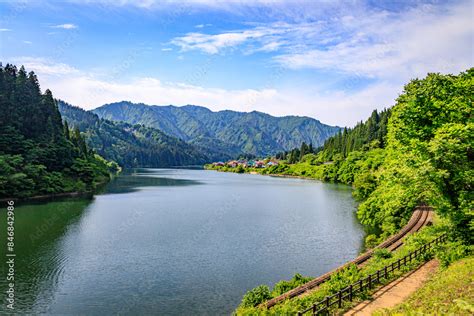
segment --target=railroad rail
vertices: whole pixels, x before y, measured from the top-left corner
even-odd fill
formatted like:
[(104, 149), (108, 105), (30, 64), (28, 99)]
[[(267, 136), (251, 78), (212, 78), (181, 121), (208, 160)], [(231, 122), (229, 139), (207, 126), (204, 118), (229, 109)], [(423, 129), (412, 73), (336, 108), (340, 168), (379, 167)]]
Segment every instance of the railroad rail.
[(364, 278), (362, 278), (334, 294), (325, 298), (325, 299), (314, 304), (305, 310), (299, 311), (297, 315), (301, 316), (310, 312), (312, 316), (323, 314), (327, 315), (331, 307), (337, 305), (338, 308), (342, 308), (344, 299), (352, 302), (355, 294), (372, 289), (376, 284), (381, 283), (383, 279), (388, 280), (391, 273), (397, 270), (401, 270), (401, 267), (408, 265), (415, 259), (427, 253), (433, 249), (433, 247), (446, 241), (448, 235), (444, 234), (426, 244), (409, 253), (405, 256), (387, 265)]
[(408, 235), (420, 230), (423, 226), (431, 224), (433, 215), (433, 211), (431, 207), (427, 206), (418, 206), (414, 211), (408, 223), (396, 234), (392, 236), (374, 248), (367, 251), (351, 261), (306, 283), (266, 302), (261, 304), (267, 307), (265, 308), (270, 308), (282, 301), (299, 296), (315, 288), (329, 279), (334, 274), (344, 269), (353, 264), (361, 267), (367, 260), (371, 258), (376, 249), (386, 249), (390, 251), (393, 251), (400, 247), (403, 243), (404, 238)]

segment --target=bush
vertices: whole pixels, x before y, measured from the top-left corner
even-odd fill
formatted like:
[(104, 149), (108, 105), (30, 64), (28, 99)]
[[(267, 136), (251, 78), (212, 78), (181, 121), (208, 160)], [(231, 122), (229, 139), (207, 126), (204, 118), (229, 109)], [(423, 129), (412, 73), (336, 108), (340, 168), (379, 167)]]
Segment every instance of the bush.
[(392, 257), (392, 253), (387, 249), (384, 248), (380, 249), (375, 249), (373, 256), (377, 259), (387, 259)]
[(435, 254), (436, 258), (440, 261), (441, 266), (445, 268), (455, 261), (459, 260), (468, 256), (472, 253), (472, 246), (468, 246), (464, 244), (460, 241), (453, 241), (455, 242), (450, 242), (440, 245), (436, 247)]
[(310, 277), (303, 277), (300, 273), (296, 273), (291, 280), (288, 281), (284, 280), (280, 281), (277, 283), (275, 285), (272, 292), (273, 297), (275, 297), (295, 288), (312, 280), (312, 278)]
[(369, 234), (365, 239), (365, 244), (368, 249), (373, 248), (379, 244), (377, 236), (374, 234)]
[(247, 292), (244, 296), (242, 300), (241, 306), (246, 307), (253, 307), (271, 298), (270, 288), (266, 285), (261, 285)]

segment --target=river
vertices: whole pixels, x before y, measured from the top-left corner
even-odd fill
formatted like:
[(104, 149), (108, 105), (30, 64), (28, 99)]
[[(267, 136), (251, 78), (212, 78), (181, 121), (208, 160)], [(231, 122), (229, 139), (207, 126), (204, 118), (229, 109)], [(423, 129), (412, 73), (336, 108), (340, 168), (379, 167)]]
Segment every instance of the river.
[[(317, 276), (357, 256), (362, 247), (364, 232), (354, 215), (356, 206), (348, 186), (301, 179), (276, 178), (257, 175), (224, 173), (201, 170), (171, 169), (140, 169), (122, 175), (110, 182), (101, 193), (91, 198), (72, 198), (49, 202), (19, 205), (15, 209), (15, 309), (17, 313), (76, 315), (142, 314), (179, 315), (187, 314), (200, 315), (231, 314), (246, 291), (260, 284), (272, 285), (282, 279), (289, 279), (297, 272), (304, 275)], [(6, 247), (6, 231), (2, 228), (0, 233), (1, 255), (5, 259)], [(6, 211), (4, 206), (0, 213), (2, 226), (6, 227)], [(7, 288), (6, 278), (1, 277), (0, 284), (3, 294)], [(4, 262), (1, 276), (6, 276), (8, 267)], [(0, 313), (6, 312), (6, 304), (1, 304)]]

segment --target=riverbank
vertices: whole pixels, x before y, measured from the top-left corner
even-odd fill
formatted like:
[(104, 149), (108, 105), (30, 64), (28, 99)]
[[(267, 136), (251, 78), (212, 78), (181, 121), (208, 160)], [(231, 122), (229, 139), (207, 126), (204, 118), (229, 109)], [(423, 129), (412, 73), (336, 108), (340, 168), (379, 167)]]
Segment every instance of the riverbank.
[(323, 164), (315, 165), (308, 163), (302, 163), (288, 164), (283, 162), (278, 165), (262, 168), (248, 167), (217, 166), (210, 164), (204, 166), (204, 170), (211, 170), (221, 172), (243, 173), (257, 175), (263, 175), (276, 177), (291, 178), (313, 180), (317, 180), (327, 182), (333, 182), (345, 184), (352, 184), (328, 176), (328, 169), (331, 164)]
[(103, 179), (99, 182), (95, 183), (93, 190), (77, 191), (67, 192), (46, 194), (42, 195), (38, 195), (27, 197), (20, 197), (4, 198), (0, 199), (0, 203), (5, 203), (9, 201), (14, 201), (17, 203), (40, 202), (44, 202), (51, 201), (56, 199), (69, 198), (84, 197), (91, 198), (111, 181), (118, 175), (123, 171), (120, 167), (116, 173), (109, 173), (109, 179)]
[(45, 195), (39, 195), (30, 197), (22, 198), (10, 198), (0, 199), (0, 203), (4, 203), (8, 201), (23, 202), (31, 202), (48, 201), (60, 198), (66, 198), (71, 197), (69, 198), (80, 197), (91, 197), (94, 195), (94, 191), (83, 191), (81, 192), (69, 192), (53, 194)]

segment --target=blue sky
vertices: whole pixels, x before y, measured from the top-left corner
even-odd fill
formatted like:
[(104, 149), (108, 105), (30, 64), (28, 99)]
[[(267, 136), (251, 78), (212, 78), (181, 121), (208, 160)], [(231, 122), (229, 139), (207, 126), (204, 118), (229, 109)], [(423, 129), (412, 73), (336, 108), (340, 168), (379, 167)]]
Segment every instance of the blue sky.
[(197, 104), (216, 110), (231, 109), (241, 111), (257, 110), (275, 115), (308, 115), (326, 123), (351, 126), (368, 116), (373, 109), (391, 106), (405, 83), (412, 78), (425, 76), (427, 72), (456, 73), (473, 66), (474, 54), (474, 10), (472, 1), (215, 1), (203, 0), (187, 1), (107, 1), (0, 1), (0, 61), (24, 65), (37, 73), (43, 89), (50, 88), (55, 96), (89, 110), (105, 103), (123, 100), (161, 105), (172, 104), (178, 105)]

